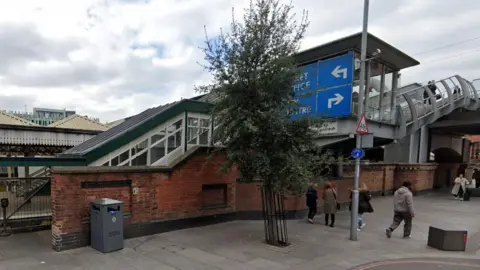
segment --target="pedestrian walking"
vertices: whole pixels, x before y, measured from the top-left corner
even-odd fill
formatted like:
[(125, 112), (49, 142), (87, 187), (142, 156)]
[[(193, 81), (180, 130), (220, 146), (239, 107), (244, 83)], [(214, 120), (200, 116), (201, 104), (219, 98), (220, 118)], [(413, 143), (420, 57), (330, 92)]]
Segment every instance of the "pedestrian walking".
[(412, 220), (415, 216), (413, 197), (411, 190), (413, 184), (409, 181), (405, 181), (402, 186), (394, 194), (394, 213), (393, 222), (390, 227), (386, 229), (386, 234), (387, 238), (391, 238), (392, 232), (404, 221), (404, 227), (403, 238), (409, 238), (411, 233), (412, 225)]
[[(373, 213), (374, 211), (373, 207), (371, 204), (371, 193), (368, 188), (368, 186), (364, 183), (362, 183), (362, 187), (360, 188), (359, 189), (359, 202), (357, 218), (357, 231), (361, 231), (366, 225), (366, 224), (363, 219), (364, 215), (364, 213)], [(349, 210), (351, 211), (352, 204), (351, 200), (350, 203)], [(352, 190), (350, 190), (350, 199), (352, 199)]]
[(459, 199), (463, 201), (464, 195), (465, 194), (467, 185), (469, 185), (469, 181), (465, 178), (464, 179), (463, 174), (460, 174), (454, 181), (454, 186), (451, 191), (452, 195), (454, 195), (456, 199)]
[(325, 187), (324, 189), (323, 196), (324, 204), (325, 226), (327, 226), (334, 227), (335, 221), (335, 215), (339, 207), (338, 201), (337, 198), (337, 193), (333, 186), (332, 182), (328, 182)]
[(316, 188), (316, 184), (312, 184), (308, 189), (306, 195), (306, 206), (307, 206), (309, 210), (308, 215), (308, 221), (313, 224), (313, 219), (317, 212), (317, 204), (318, 194)]

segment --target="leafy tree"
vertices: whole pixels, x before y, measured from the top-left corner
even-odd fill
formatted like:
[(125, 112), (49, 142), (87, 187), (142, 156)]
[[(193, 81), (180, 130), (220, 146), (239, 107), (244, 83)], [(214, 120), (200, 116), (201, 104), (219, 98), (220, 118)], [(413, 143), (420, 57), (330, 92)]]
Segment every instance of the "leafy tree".
[(216, 100), (213, 112), (216, 128), (215, 139), (225, 147), (227, 158), (223, 168), (227, 169), (237, 165), (243, 181), (262, 181), (264, 189), (270, 194), (302, 194), (315, 175), (328, 172), (329, 166), (336, 161), (331, 154), (318, 148), (314, 142), (317, 134), (312, 128), (319, 120), (308, 118), (290, 119), (290, 114), (299, 108), (292, 95), (293, 83), (299, 74), (294, 56), (298, 50), (308, 25), (308, 14), (304, 10), (300, 21), (296, 21), (292, 4), (280, 4), (280, 0), (251, 0), (250, 5), (245, 11), (242, 22), (236, 19), (233, 12), (230, 32), (226, 32), (221, 29), (219, 35), (211, 39), (206, 32), (206, 46), (202, 49), (205, 54), (205, 69), (213, 75), (213, 82), (208, 85), (197, 87), (198, 91), (210, 93)]

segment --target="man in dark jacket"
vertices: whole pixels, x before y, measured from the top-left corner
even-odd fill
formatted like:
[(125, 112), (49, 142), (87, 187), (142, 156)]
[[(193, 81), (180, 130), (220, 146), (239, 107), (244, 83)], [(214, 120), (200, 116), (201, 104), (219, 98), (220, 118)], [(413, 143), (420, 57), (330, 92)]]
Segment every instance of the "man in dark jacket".
[(309, 210), (308, 215), (308, 221), (313, 224), (313, 219), (315, 215), (317, 212), (317, 204), (318, 194), (316, 189), (316, 185), (312, 185), (312, 186), (308, 188), (306, 196), (306, 206), (307, 206)]
[(400, 224), (403, 220), (405, 222), (404, 227), (404, 238), (409, 238), (411, 233), (412, 225), (412, 219), (414, 218), (415, 214), (413, 202), (413, 195), (411, 191), (412, 183), (409, 181), (405, 181), (402, 187), (397, 190), (394, 195), (394, 215), (393, 222), (390, 227), (386, 229), (386, 235), (389, 239), (391, 237), (392, 233)]

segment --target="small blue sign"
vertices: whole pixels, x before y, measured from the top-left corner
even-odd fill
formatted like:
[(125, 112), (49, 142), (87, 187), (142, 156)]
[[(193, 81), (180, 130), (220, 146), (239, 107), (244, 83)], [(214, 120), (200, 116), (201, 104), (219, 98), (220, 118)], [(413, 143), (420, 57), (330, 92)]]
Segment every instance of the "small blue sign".
[(325, 89), (329, 88), (348, 84), (352, 84), (353, 80), (354, 64), (354, 54), (352, 52), (336, 57), (324, 60), (318, 63), (318, 89)]
[(304, 93), (310, 91), (315, 91), (317, 88), (317, 84), (318, 62), (315, 62), (315, 63), (304, 66), (299, 67), (299, 73), (293, 84), (293, 87), (294, 93)]
[(355, 148), (351, 153), (352, 158), (356, 159), (360, 159), (364, 157), (365, 154), (363, 150), (359, 148)]
[(351, 107), (352, 97), (352, 85), (347, 85), (325, 90), (318, 91), (317, 96), (317, 106), (316, 115), (317, 117), (328, 118), (338, 117), (351, 115), (352, 105)]

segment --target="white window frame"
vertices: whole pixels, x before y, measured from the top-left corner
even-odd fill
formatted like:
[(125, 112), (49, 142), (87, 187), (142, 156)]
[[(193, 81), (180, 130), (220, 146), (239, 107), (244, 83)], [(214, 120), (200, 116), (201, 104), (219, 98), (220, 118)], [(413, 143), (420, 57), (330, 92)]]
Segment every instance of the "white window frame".
[(208, 134), (207, 144), (201, 144), (201, 146), (207, 146), (211, 145), (212, 134), (211, 130), (212, 120), (211, 115), (206, 114), (194, 113), (188, 112), (187, 117), (187, 124), (188, 122), (188, 118), (196, 118), (197, 120), (197, 125), (195, 126), (191, 125), (187, 125), (187, 136), (188, 134), (188, 128), (196, 128), (197, 130), (196, 138), (195, 143), (188, 143), (187, 148), (188, 149), (195, 146), (199, 146), (200, 144), (200, 138), (201, 130), (204, 130), (208, 128), (206, 127), (200, 127), (200, 121), (203, 120), (207, 120), (209, 121), (208, 132), (207, 130)]
[[(125, 151), (130, 149), (135, 146), (139, 143), (148, 138), (149, 138), (163, 129), (165, 129), (169, 126), (173, 124), (182, 119), (182, 128), (185, 126), (184, 113), (182, 113), (159, 125), (141, 136), (111, 152), (104, 156), (89, 164), (89, 166), (100, 166), (109, 161), (109, 164), (111, 164), (111, 159), (117, 156)], [(129, 162), (133, 157), (130, 155)], [(169, 136), (167, 135), (164, 137), (166, 138)], [(127, 162), (123, 162), (122, 165), (126, 163)], [(183, 138), (183, 132), (181, 137)], [(148, 146), (147, 149), (151, 149)], [(182, 143), (183, 145), (183, 139)]]

